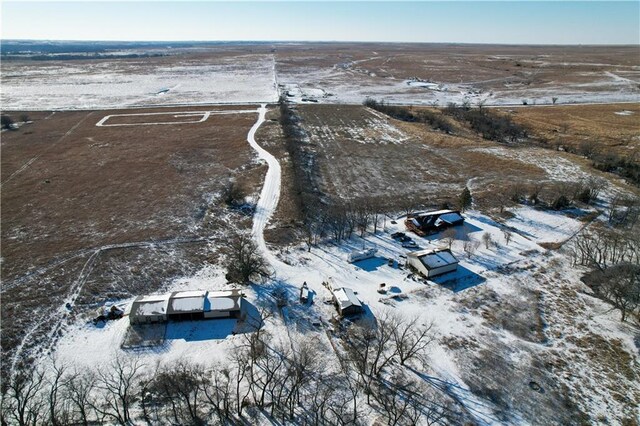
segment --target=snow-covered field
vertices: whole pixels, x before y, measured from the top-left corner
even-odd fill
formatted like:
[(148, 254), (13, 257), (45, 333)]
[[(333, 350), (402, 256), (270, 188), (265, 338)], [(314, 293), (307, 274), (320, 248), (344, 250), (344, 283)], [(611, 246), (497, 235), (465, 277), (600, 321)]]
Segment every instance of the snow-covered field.
[[(281, 92), (293, 103), (361, 104), (367, 97), (402, 104), (445, 106), (449, 102), (494, 105), (535, 105), (594, 103), (637, 102), (640, 96), (637, 67), (632, 65), (607, 65), (575, 62), (565, 64), (571, 71), (567, 74), (557, 68), (561, 65), (520, 59), (529, 66), (526, 71), (509, 70), (505, 75), (492, 61), (509, 61), (504, 57), (485, 58), (479, 69), (475, 55), (467, 76), (455, 56), (441, 60), (425, 61), (415, 52), (415, 69), (405, 62), (395, 62), (395, 52), (391, 50), (386, 57), (376, 55), (343, 63), (322, 51), (297, 59), (294, 52), (245, 51), (222, 55), (216, 49), (194, 58), (189, 54), (155, 58), (48, 61), (3, 61), (1, 103), (4, 110), (88, 109), (159, 105), (264, 102), (275, 102)], [(558, 73), (536, 79), (539, 72), (547, 72), (550, 67)], [(494, 69), (483, 78), (474, 75), (475, 71), (481, 72)], [(601, 67), (588, 72), (579, 71), (590, 65)], [(451, 75), (442, 74), (448, 65)], [(414, 71), (419, 77), (409, 77)]]
[[(503, 88), (490, 91), (478, 90), (474, 82), (448, 81), (426, 83), (373, 75), (354, 74), (338, 67), (328, 68), (315, 68), (309, 67), (278, 72), (278, 81), (290, 101), (304, 103), (360, 104), (368, 98), (384, 101), (390, 103), (416, 105), (434, 105), (445, 106), (449, 103), (464, 103), (503, 106), (520, 106), (525, 102), (529, 105), (551, 105), (556, 97), (555, 104), (608, 103), (638, 102), (640, 94), (632, 80), (622, 81), (602, 73), (602, 82), (592, 84), (551, 84), (543, 88), (530, 88), (523, 86), (511, 87), (506, 84)], [(599, 91), (593, 91), (593, 87), (598, 87)]]
[[(585, 295), (577, 296), (572, 309), (567, 309), (566, 293), (575, 294), (580, 288), (578, 271), (570, 267), (567, 254), (546, 252), (538, 243), (564, 242), (584, 225), (560, 213), (551, 213), (524, 206), (512, 211), (514, 217), (502, 225), (478, 211), (465, 212), (465, 224), (459, 227), (451, 248), (460, 263), (457, 271), (426, 281), (399, 266), (405, 262), (407, 250), (389, 236), (393, 232), (406, 231), (402, 218), (386, 220), (382, 230), (338, 244), (321, 244), (308, 252), (303, 245), (275, 251), (265, 245), (263, 232), (277, 204), (281, 177), (278, 163), (253, 137), (264, 118), (264, 105), (247, 141), (270, 166), (254, 218), (253, 237), (275, 271), (274, 280), (246, 288), (246, 309), (254, 314), (266, 303), (269, 293), (278, 288), (288, 291), (290, 303), (279, 315), (268, 318), (265, 328), (275, 341), (288, 341), (311, 336), (329, 349), (336, 313), (328, 287), (350, 287), (365, 305), (366, 315), (375, 318), (391, 312), (406, 318), (418, 318), (421, 324), (433, 323), (436, 339), (429, 349), (428, 371), (432, 382), (446, 383), (448, 393), (476, 423), (484, 425), (501, 424), (535, 424), (537, 415), (549, 420), (562, 388), (566, 388), (583, 411), (602, 416), (617, 425), (629, 410), (625, 403), (607, 398), (609, 387), (584, 387), (592, 371), (599, 368), (598, 361), (585, 358), (575, 342), (584, 337), (618, 340), (624, 349), (637, 359), (638, 353), (632, 338), (605, 304)], [(122, 349), (128, 326), (127, 317), (100, 327), (80, 322), (68, 326), (55, 349), (55, 358), (61, 364), (96, 369), (103, 368), (116, 357), (135, 358), (149, 368), (186, 360), (208, 366), (228, 358), (245, 337), (235, 333), (241, 325), (235, 319), (168, 324), (161, 345), (134, 349)], [(167, 291), (228, 288), (223, 270), (208, 265), (193, 276), (178, 279), (167, 286)], [(509, 412), (505, 413), (499, 399), (488, 398), (480, 389), (478, 374), (491, 384), (509, 374), (515, 375), (499, 392), (518, 394)], [(569, 367), (547, 373), (532, 368), (530, 363), (555, 357), (575, 360)], [(347, 262), (348, 253), (363, 248), (377, 247), (376, 257), (351, 264)], [(539, 319), (522, 323), (517, 303), (526, 303), (520, 308), (533, 309), (527, 303), (539, 304)], [(440, 248), (445, 244), (439, 235), (423, 238), (409, 234), (421, 248)], [(479, 354), (492, 353), (511, 370), (495, 377), (494, 367)], [(313, 294), (311, 306), (296, 303), (297, 291), (305, 281)], [(532, 340), (526, 327), (535, 327), (538, 320), (546, 324)], [(531, 390), (531, 383), (544, 386), (548, 400)], [(476, 350), (461, 349), (456, 342), (473, 342)], [(580, 312), (589, 309), (593, 314), (575, 319), (574, 309)], [(626, 382), (629, 392), (638, 391), (638, 383)], [(382, 295), (376, 291), (385, 282), (388, 292)], [(475, 250), (466, 249), (467, 241), (476, 241)], [(322, 355), (332, 365), (330, 350)], [(514, 233), (507, 243), (506, 226)], [(470, 364), (478, 362), (480, 367), (472, 368)]]
[[(357, 237), (341, 245), (322, 245), (307, 252), (305, 246), (269, 254), (277, 275), (276, 282), (290, 290), (290, 300), (296, 300), (297, 290), (304, 280), (314, 293), (312, 306), (304, 307), (294, 301), (287, 318), (270, 318), (265, 328), (277, 339), (287, 340), (319, 319), (325, 329), (336, 314), (334, 306), (323, 303), (332, 297), (324, 282), (334, 287), (351, 287), (365, 306), (369, 315), (377, 317), (391, 311), (407, 317), (420, 317), (420, 323), (433, 323), (438, 339), (431, 347), (429, 365), (434, 376), (452, 385), (479, 424), (505, 424), (497, 414), (498, 408), (481, 395), (474, 395), (464, 378), (472, 374), (458, 357), (463, 355), (449, 345), (452, 340), (490, 339), (480, 343), (481, 347), (492, 348), (494, 338), (511, 348), (513, 363), (526, 370), (530, 353), (570, 350), (561, 340), (548, 336), (550, 342), (538, 344), (527, 342), (487, 321), (461, 303), (470, 297), (481, 301), (488, 292), (506, 300), (519, 299), (523, 291), (534, 289), (549, 298), (556, 296), (557, 283), (549, 282), (545, 285), (531, 277), (535, 269), (551, 267), (556, 274), (567, 274), (569, 281), (578, 280), (564, 255), (547, 255), (538, 242), (564, 241), (583, 225), (579, 222), (562, 215), (542, 212), (526, 207), (513, 212), (517, 215), (507, 223), (515, 232), (510, 243), (506, 244), (502, 225), (477, 212), (467, 212), (465, 226), (460, 228), (452, 247), (453, 253), (461, 260), (458, 270), (427, 282), (398, 267), (407, 251), (391, 238), (390, 233), (406, 230), (401, 220), (396, 224), (386, 223), (385, 230), (362, 239)], [(160, 346), (133, 351), (121, 350), (129, 321), (125, 318), (99, 328), (89, 323), (72, 325), (59, 342), (55, 351), (58, 362), (95, 369), (108, 364), (115, 356), (136, 357), (149, 367), (184, 360), (210, 365), (230, 355), (230, 351), (244, 338), (231, 332), (237, 327), (236, 320), (172, 323), (167, 326), (164, 343)], [(637, 354), (632, 338), (622, 330), (616, 316), (598, 301), (592, 300), (595, 310), (589, 325), (593, 332), (622, 337), (627, 350)], [(193, 276), (177, 280), (170, 285), (169, 290), (220, 289), (227, 287), (223, 270), (207, 267)], [(601, 400), (607, 392), (585, 394), (577, 378), (588, 379), (587, 365), (575, 366), (571, 374), (577, 397), (589, 397), (582, 408), (592, 412), (594, 401)], [(246, 288), (247, 300), (252, 309), (263, 304), (263, 294), (277, 284)], [(360, 249), (364, 246), (378, 248), (377, 257), (351, 264), (346, 259), (351, 250)], [(487, 249), (482, 242), (471, 257), (463, 249), (466, 238), (481, 242), (484, 233), (490, 234), (493, 242)], [(616, 419), (622, 407), (613, 401), (603, 401), (596, 410), (611, 419)], [(423, 249), (443, 246), (437, 235), (429, 238), (412, 237)], [(549, 311), (544, 314), (551, 330), (561, 326), (562, 313)], [(534, 424), (519, 417), (517, 405), (508, 423)], [(386, 283), (389, 292), (384, 296), (376, 292), (380, 283)], [(326, 337), (316, 328), (317, 338), (326, 342)], [(507, 275), (501, 268), (523, 272)], [(394, 267), (388, 266), (387, 258), (396, 260)]]
[(177, 61), (173, 63), (159, 63), (147, 60), (129, 61), (115, 61), (107, 60), (84, 63), (69, 61), (55, 64), (29, 63), (3, 63), (1, 103), (4, 110), (94, 109), (103, 108), (120, 108), (138, 106), (191, 104), (275, 102), (278, 98), (275, 85), (274, 58), (270, 55), (248, 55), (202, 61)]

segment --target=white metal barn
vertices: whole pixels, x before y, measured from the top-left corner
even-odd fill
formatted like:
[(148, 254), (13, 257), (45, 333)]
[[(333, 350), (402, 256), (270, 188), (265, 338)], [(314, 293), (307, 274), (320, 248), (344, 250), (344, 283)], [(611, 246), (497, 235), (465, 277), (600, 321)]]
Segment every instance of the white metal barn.
[(244, 294), (238, 289), (230, 289), (232, 290), (213, 291), (198, 290), (194, 291), (182, 291), (154, 296), (140, 296), (133, 302), (129, 316), (130, 324), (139, 324), (160, 323), (177, 320), (195, 320), (215, 318), (226, 318), (233, 317), (238, 318), (242, 316), (242, 301)]
[(169, 305), (170, 294), (160, 295), (140, 296), (133, 302), (129, 316), (130, 322), (132, 324), (138, 324), (161, 323), (167, 321), (168, 303)]
[(449, 249), (439, 250), (423, 250), (407, 253), (407, 263), (416, 270), (427, 278), (455, 271), (457, 268), (459, 262)]

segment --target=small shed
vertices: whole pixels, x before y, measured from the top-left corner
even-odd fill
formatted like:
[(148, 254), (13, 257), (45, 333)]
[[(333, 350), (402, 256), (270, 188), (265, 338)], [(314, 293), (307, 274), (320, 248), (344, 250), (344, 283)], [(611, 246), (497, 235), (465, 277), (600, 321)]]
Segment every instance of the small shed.
[(427, 278), (455, 271), (457, 268), (459, 262), (448, 248), (443, 250), (423, 250), (407, 253), (407, 262), (412, 268), (416, 270)]
[(204, 300), (204, 319), (215, 318), (224, 318), (233, 317), (237, 318), (241, 316), (243, 293), (238, 289), (234, 289), (230, 290), (216, 291), (207, 292), (206, 296)]
[(129, 316), (130, 324), (140, 324), (161, 323), (167, 321), (167, 316), (170, 294), (161, 295), (141, 296), (135, 299), (135, 300), (132, 304)]
[(189, 320), (204, 319), (204, 310), (205, 300), (207, 293), (206, 291), (198, 290), (196, 291), (191, 291), (175, 292), (171, 294), (167, 313), (169, 320)]
[(356, 296), (352, 289), (344, 287), (336, 289), (333, 290), (333, 299), (338, 311), (341, 316), (345, 316), (356, 315), (364, 311), (362, 304)]

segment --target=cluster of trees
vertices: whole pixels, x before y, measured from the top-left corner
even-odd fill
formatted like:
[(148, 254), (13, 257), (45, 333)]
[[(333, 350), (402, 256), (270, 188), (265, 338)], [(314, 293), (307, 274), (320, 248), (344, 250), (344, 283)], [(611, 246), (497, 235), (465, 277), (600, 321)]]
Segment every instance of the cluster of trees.
[(640, 265), (627, 263), (623, 263), (614, 265), (604, 270), (595, 270), (583, 277), (583, 281), (593, 289), (596, 295), (610, 302), (621, 314), (621, 321), (625, 322), (629, 315), (635, 315), (636, 320), (640, 325)]
[(583, 277), (583, 281), (590, 286), (596, 295), (611, 303), (617, 309), (621, 312), (621, 320), (625, 321), (630, 313), (640, 322), (640, 236), (635, 228), (627, 230), (601, 226), (593, 229), (583, 231), (574, 238), (571, 249), (574, 265), (580, 265), (589, 267), (594, 269)]
[(542, 140), (555, 149), (562, 149), (567, 152), (583, 156), (592, 161), (592, 166), (597, 169), (606, 172), (616, 174), (629, 180), (636, 185), (640, 185), (640, 163), (636, 155), (629, 155), (629, 153), (617, 153), (611, 150), (605, 145), (600, 145), (596, 140), (586, 140), (577, 145), (567, 144), (559, 140), (552, 142)]
[(419, 366), (424, 365), (424, 353), (433, 340), (432, 324), (422, 324), (418, 318), (407, 319), (385, 312), (375, 321), (366, 321), (354, 324), (344, 332), (341, 339), (342, 345), (337, 352), (344, 381), (354, 399), (352, 419), (358, 419), (358, 408), (355, 402), (359, 394), (363, 397), (367, 404), (383, 416), (385, 424), (393, 425), (402, 424), (430, 424), (451, 423), (458, 416), (456, 412), (445, 406), (437, 404), (431, 399), (419, 371)]
[(404, 321), (384, 317), (374, 328), (355, 327), (346, 332), (345, 350), (339, 350), (338, 363), (327, 364), (325, 357), (318, 355), (328, 348), (320, 347), (314, 339), (280, 342), (258, 325), (255, 332), (242, 335), (242, 339), (231, 351), (228, 360), (211, 366), (181, 361), (153, 366), (144, 365), (136, 358), (115, 358), (111, 364), (95, 370), (73, 370), (55, 363), (45, 375), (42, 369), (20, 373), (3, 383), (2, 424), (32, 425), (39, 424), (63, 425), (72, 424), (186, 424), (190, 425), (252, 423), (260, 416), (282, 423), (330, 425), (358, 424), (364, 408), (358, 404), (364, 391), (373, 410), (384, 416), (388, 424), (443, 424), (456, 413), (429, 400), (413, 374), (404, 366), (420, 356), (433, 338), (429, 326), (422, 325), (416, 320)]
[(424, 123), (435, 129), (449, 134), (453, 132), (453, 128), (449, 121), (440, 114), (427, 110), (415, 111), (407, 107), (390, 105), (382, 101), (377, 101), (369, 98), (364, 101), (364, 106), (368, 107), (394, 118), (402, 121), (411, 122)]
[(459, 106), (454, 103), (450, 103), (443, 109), (443, 113), (459, 120), (468, 122), (472, 129), (481, 134), (484, 139), (505, 143), (506, 142), (515, 142), (528, 137), (528, 133), (526, 128), (513, 122), (508, 116), (492, 112), (480, 105), (478, 109), (472, 109), (468, 101)]
[(323, 204), (318, 203), (306, 217), (305, 232), (309, 248), (317, 243), (320, 239), (328, 237), (337, 242), (351, 238), (355, 232), (362, 236), (370, 229), (375, 233), (380, 226), (384, 226), (387, 217), (385, 213), (386, 207), (382, 202), (372, 198), (366, 198), (357, 203)]
[(575, 182), (567, 182), (557, 185), (546, 185), (540, 182), (528, 185), (522, 184), (512, 184), (507, 191), (498, 191), (494, 194), (501, 211), (510, 203), (519, 204), (528, 204), (558, 210), (566, 209), (572, 206), (576, 203), (593, 204), (598, 198), (603, 190), (606, 186), (606, 180), (591, 177)]
[[(0, 117), (1, 128), (4, 129), (14, 129), (16, 128), (11, 125), (15, 124), (15, 122), (14, 118), (9, 115), (5, 114), (1, 114)], [(28, 114), (24, 113), (22, 114), (21, 114), (19, 118), (20, 122), (25, 123), (29, 122), (30, 118)]]
[(640, 185), (640, 162), (628, 155), (624, 155), (611, 152), (595, 152), (590, 158), (593, 162), (593, 167), (599, 170), (616, 174), (620, 176), (628, 179), (636, 185)]

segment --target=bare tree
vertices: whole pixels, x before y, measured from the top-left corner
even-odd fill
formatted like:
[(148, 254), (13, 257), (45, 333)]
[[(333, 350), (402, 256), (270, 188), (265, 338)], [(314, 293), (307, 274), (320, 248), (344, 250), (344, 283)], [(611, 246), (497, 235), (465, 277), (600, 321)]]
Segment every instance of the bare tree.
[(470, 239), (465, 241), (463, 247), (463, 249), (466, 254), (468, 258), (471, 258), (475, 253), (480, 244), (479, 242), (475, 240), (470, 238)]
[(230, 252), (226, 262), (226, 266), (227, 272), (226, 277), (229, 282), (243, 284), (247, 284), (254, 280), (264, 279), (272, 275), (268, 263), (260, 253), (258, 248), (248, 235), (242, 234), (233, 240), (230, 247)]
[(68, 423), (61, 412), (67, 410), (61, 410), (60, 403), (61, 395), (65, 380), (65, 372), (66, 370), (64, 366), (59, 364), (54, 360), (51, 367), (49, 377), (45, 380), (48, 388), (47, 397), (49, 416), (49, 420), (52, 426), (60, 426), (66, 423)]
[(46, 383), (44, 372), (40, 369), (36, 369), (31, 371), (19, 371), (8, 380), (6, 392), (2, 399), (3, 405), (3, 416), (21, 426), (36, 425), (41, 419), (41, 414), (46, 407), (45, 399), (42, 394)]
[(416, 357), (421, 356), (434, 339), (434, 335), (432, 331), (433, 323), (422, 324), (419, 317), (414, 317), (407, 320), (397, 320), (393, 332), (393, 338), (396, 350), (400, 361), (400, 365), (405, 365), (406, 362)]
[(510, 229), (505, 228), (504, 230), (503, 228), (503, 237), (504, 235), (505, 244), (508, 246), (512, 239), (513, 235), (512, 231), (508, 230)]
[(14, 123), (14, 122), (13, 118), (8, 115), (4, 114), (1, 114), (0, 117), (1, 125), (2, 129), (10, 129)]
[(636, 265), (625, 263), (621, 263), (613, 266), (603, 271), (597, 271), (585, 277), (585, 281), (595, 289), (596, 293), (612, 303), (614, 307), (620, 311), (621, 315), (621, 321), (625, 321), (630, 313), (637, 312), (640, 307), (640, 265)]
[(244, 190), (234, 179), (230, 179), (223, 189), (221, 195), (223, 200), (225, 204), (231, 207), (236, 207), (240, 206), (244, 204), (246, 195)]
[(447, 228), (442, 234), (442, 239), (447, 245), (449, 249), (451, 249), (453, 242), (456, 238), (457, 234), (456, 230), (453, 228)]
[(111, 364), (108, 368), (98, 370), (97, 388), (103, 391), (99, 398), (91, 404), (97, 412), (111, 418), (123, 426), (131, 423), (131, 409), (136, 400), (136, 388), (143, 364), (137, 358), (131, 359), (125, 359), (120, 356), (116, 356)]
[(88, 426), (91, 418), (91, 397), (96, 385), (96, 379), (95, 375), (87, 371), (76, 371), (64, 382), (64, 392), (65, 398), (70, 404), (72, 423), (82, 424), (84, 426)]
[(345, 335), (343, 339), (347, 353), (351, 362), (359, 373), (360, 379), (363, 384), (368, 403), (370, 403), (371, 387), (373, 382), (391, 362), (397, 354), (397, 350), (394, 345), (394, 331), (397, 326), (398, 319), (385, 310), (376, 321), (364, 321), (351, 327)]
[(166, 401), (170, 404), (170, 411), (175, 422), (179, 424), (190, 424), (197, 425), (205, 423), (200, 408), (200, 399), (204, 391), (208, 384), (203, 367), (196, 364), (192, 364), (181, 360), (176, 363), (165, 366), (157, 371), (154, 376), (152, 384), (150, 388), (151, 393), (161, 400)]
[(482, 236), (482, 240), (484, 244), (486, 249), (489, 249), (490, 245), (492, 242), (493, 241), (492, 238), (491, 234), (489, 232), (485, 232)]

